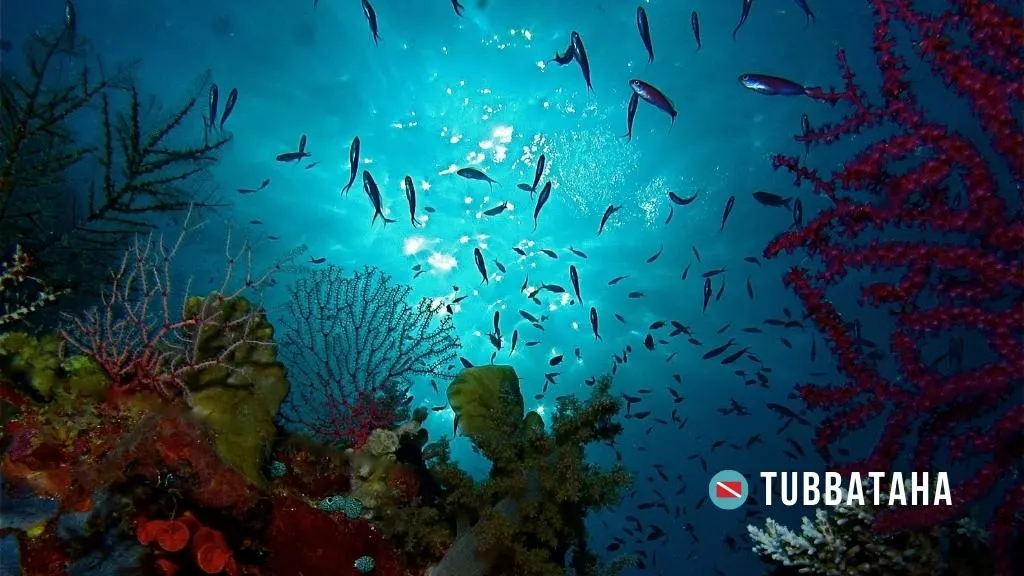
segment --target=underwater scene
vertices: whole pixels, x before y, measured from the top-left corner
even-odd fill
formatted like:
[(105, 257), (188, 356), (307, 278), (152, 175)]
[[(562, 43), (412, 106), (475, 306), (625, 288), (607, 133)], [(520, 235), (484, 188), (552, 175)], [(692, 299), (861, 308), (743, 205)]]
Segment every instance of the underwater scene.
[(172, 575), (349, 576), (1008, 576), (1024, 573), (1024, 8), (1016, 0), (517, 0), (149, 0), (0, 0), (0, 576)]

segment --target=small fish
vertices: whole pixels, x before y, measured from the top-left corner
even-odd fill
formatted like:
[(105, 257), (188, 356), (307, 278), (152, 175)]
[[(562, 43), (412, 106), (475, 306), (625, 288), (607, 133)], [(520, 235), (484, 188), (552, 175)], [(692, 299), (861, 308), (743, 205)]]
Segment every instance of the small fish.
[(258, 192), (266, 188), (271, 183), (271, 179), (264, 179), (262, 183), (256, 188), (240, 188), (236, 190), (240, 194), (249, 194), (253, 193)]
[(508, 206), (508, 202), (503, 202), (498, 205), (486, 210), (482, 213), (487, 216), (494, 216), (498, 215), (502, 213), (506, 210)]
[(703, 273), (701, 278), (709, 278), (717, 276), (722, 274), (727, 270), (724, 268), (716, 268), (718, 269), (713, 269)]
[(462, 11), (465, 7), (457, 0), (450, 0), (454, 11), (457, 16), (462, 17), (463, 15)]
[(553, 259), (558, 259), (558, 254), (554, 251), (550, 249), (543, 248), (538, 250), (540, 251), (540, 252)]
[(805, 113), (801, 115), (801, 136), (796, 138), (797, 141), (804, 141), (805, 155), (809, 154), (810, 148), (813, 141), (811, 137), (812, 127), (808, 115)]
[(670, 129), (673, 124), (678, 114), (672, 102), (657, 88), (650, 84), (642, 80), (636, 79), (631, 79), (629, 83), (633, 92), (646, 102), (667, 113), (671, 119)]
[(493, 328), (492, 333), (500, 337), (501, 333), (500, 326), (500, 310), (495, 310), (493, 317)]
[(489, 284), (488, 274), (485, 261), (482, 253), (477, 246), (474, 250), (474, 260), (477, 268), (482, 278), (481, 284)]
[(510, 357), (514, 352), (516, 348), (518, 342), (519, 336), (518, 329), (514, 329), (512, 336), (510, 349), (509, 353)]
[(649, 57), (648, 64), (653, 63), (655, 57), (648, 17), (647, 13), (643, 6), (638, 6), (636, 12), (636, 20), (638, 29), (641, 39)]
[(631, 96), (627, 108), (627, 134), (623, 136), (627, 142), (631, 141), (634, 121), (638, 106), (640, 96), (634, 92)]
[(644, 292), (640, 291), (631, 291), (627, 296), (631, 299), (637, 299), (642, 298), (645, 296)]
[(794, 228), (800, 228), (803, 224), (803, 207), (802, 202), (798, 197), (793, 204), (792, 211), (792, 215), (793, 221), (791, 227)]
[(664, 225), (668, 225), (671, 221), (674, 215), (674, 207), (670, 206), (670, 210), (666, 219), (664, 222)]
[(362, 174), (363, 176), (363, 185), (364, 191), (369, 199), (374, 210), (373, 217), (371, 221), (371, 227), (378, 217), (382, 218), (385, 229), (387, 224), (396, 222), (396, 220), (387, 218), (382, 211), (382, 201), (378, 186), (370, 173), (365, 169)]
[(652, 334), (648, 333), (645, 338), (643, 342), (645, 348), (650, 351), (653, 351), (655, 347), (655, 342)]
[(609, 281), (608, 284), (610, 286), (616, 285), (616, 284), (629, 277), (628, 275), (622, 275), (614, 278)]
[(748, 73), (738, 76), (738, 82), (744, 87), (759, 94), (770, 96), (794, 96), (811, 95), (811, 89), (793, 81), (783, 78), (765, 74)]
[(686, 206), (694, 202), (699, 196), (699, 192), (695, 193), (690, 197), (683, 198), (671, 191), (667, 193), (672, 203), (682, 206)]
[(752, 280), (748, 277), (746, 281), (746, 289), (748, 296), (748, 298), (752, 300), (755, 298), (753, 289), (751, 281)]
[(591, 71), (588, 57), (581, 37), (576, 31), (571, 31), (571, 41), (574, 53), (574, 57), (579, 65), (584, 77), (589, 93), (593, 92), (591, 77)]
[(546, 183), (538, 196), (533, 215), (534, 219), (534, 226), (533, 230), (536, 231), (538, 224), (539, 215), (543, 207), (548, 201), (550, 197), (552, 184), (550, 180), (546, 182)]
[(697, 51), (700, 51), (701, 47), (701, 39), (700, 26), (698, 14), (695, 10), (691, 12), (690, 19), (691, 28), (697, 47)]
[(735, 201), (735, 196), (730, 196), (727, 200), (724, 208), (723, 215), (721, 221), (720, 231), (724, 231), (724, 228), (731, 213), (733, 209)]
[(238, 92), (237, 88), (232, 88), (230, 91), (218, 126), (218, 130), (223, 130), (224, 125), (233, 111), (237, 102), (238, 96)]
[(659, 258), (663, 251), (664, 246), (661, 246), (658, 251), (646, 259), (646, 263), (650, 264), (654, 262)]
[(550, 366), (557, 366), (562, 363), (563, 359), (563, 355), (557, 355), (551, 358), (550, 358), (548, 362)]
[(517, 187), (523, 191), (527, 191), (531, 193), (531, 199), (543, 175), (546, 163), (546, 156), (542, 153), (535, 168), (535, 173), (532, 185), (526, 184), (518, 184)]
[(684, 281), (687, 279), (689, 271), (691, 267), (691, 264), (688, 264), (684, 269), (681, 275), (680, 279)]
[(807, 25), (815, 22), (815, 16), (808, 4), (806, 0), (794, 0), (796, 4), (801, 10), (805, 15)]
[(307, 136), (304, 134), (300, 137), (298, 150), (293, 152), (284, 153), (277, 155), (276, 160), (280, 162), (290, 162), (297, 161), (310, 156), (305, 150), (307, 142)]
[(321, 264), (325, 262), (326, 261), (326, 257), (320, 257), (316, 258), (311, 256), (309, 262), (312, 264)]
[(703, 288), (703, 302), (702, 313), (706, 312), (706, 310), (712, 296), (712, 282), (710, 278), (705, 278)]
[(762, 191), (757, 191), (752, 194), (753, 198), (761, 205), (772, 207), (783, 207), (790, 208), (791, 198), (781, 196), (774, 193)]
[(575, 59), (575, 50), (571, 42), (562, 55), (556, 50), (554, 57), (549, 62), (554, 62), (562, 66), (569, 64)]
[(360, 151), (360, 140), (358, 136), (355, 136), (350, 145), (349, 158), (350, 176), (348, 182), (342, 189), (342, 195), (346, 194), (350, 189), (355, 181), (358, 174)]
[(693, 253), (698, 263), (702, 262), (701, 261), (701, 258), (700, 253), (695, 245), (691, 246), (692, 253)]
[(701, 357), (705, 360), (713, 359), (723, 353), (734, 344), (734, 339), (730, 338), (726, 343), (710, 350)]
[(598, 235), (601, 235), (608, 221), (611, 216), (622, 208), (622, 206), (615, 206), (610, 204), (606, 209), (603, 215), (599, 226)]
[(403, 184), (410, 212), (410, 220), (413, 227), (418, 227), (421, 225), (416, 218), (416, 206), (417, 202), (416, 193), (413, 180), (410, 176), (406, 175), (403, 180)]
[(313, 168), (317, 166), (319, 163), (319, 161), (315, 161), (305, 166), (304, 169), (308, 170)]
[(569, 270), (570, 280), (578, 303), (582, 304), (582, 300), (580, 290), (580, 286), (578, 273), (577, 269), (575, 265), (570, 265)]
[(737, 34), (740, 29), (744, 24), (748, 18), (753, 1), (754, 0), (742, 0), (742, 10), (740, 18), (738, 23), (732, 32), (732, 36), (735, 41)]
[(493, 261), (494, 263), (501, 273), (507, 273), (507, 271), (504, 265), (496, 258)]
[(748, 257), (744, 257), (744, 261), (753, 264), (760, 266), (761, 265), (760, 261), (757, 257), (749, 256)]
[(581, 258), (586, 259), (588, 258), (587, 254), (570, 246), (569, 249), (573, 254)]
[(593, 333), (596, 341), (601, 341), (602, 339), (599, 332), (599, 319), (597, 311), (595, 307), (591, 307), (589, 313), (589, 318), (592, 328)]
[(377, 16), (375, 10), (369, 0), (361, 0), (363, 12), (369, 26), (373, 39), (375, 45), (379, 45), (379, 41), (381, 40), (379, 33)]
[(462, 168), (457, 171), (456, 174), (461, 177), (466, 179), (487, 182), (491, 190), (493, 189), (493, 185), (498, 183), (481, 171), (475, 168)]
[(218, 112), (219, 89), (217, 83), (212, 83), (209, 89), (208, 100), (207, 129), (214, 129)]

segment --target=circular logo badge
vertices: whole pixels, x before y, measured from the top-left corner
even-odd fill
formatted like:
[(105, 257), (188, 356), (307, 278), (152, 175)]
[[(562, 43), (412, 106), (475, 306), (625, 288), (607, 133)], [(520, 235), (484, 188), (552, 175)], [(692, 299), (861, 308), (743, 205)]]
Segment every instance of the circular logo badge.
[(712, 477), (709, 484), (709, 497), (712, 503), (720, 509), (729, 510), (737, 509), (745, 503), (749, 495), (749, 490), (746, 478), (739, 472), (732, 470), (722, 470)]

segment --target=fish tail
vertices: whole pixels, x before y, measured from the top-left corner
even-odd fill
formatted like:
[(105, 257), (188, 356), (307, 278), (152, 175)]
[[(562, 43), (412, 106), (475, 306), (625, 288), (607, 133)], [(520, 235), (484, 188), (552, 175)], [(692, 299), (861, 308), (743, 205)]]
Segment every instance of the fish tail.
[(398, 221), (394, 219), (390, 219), (382, 215), (381, 214), (382, 221), (383, 219), (384, 226), (386, 229), (387, 224), (396, 222)]

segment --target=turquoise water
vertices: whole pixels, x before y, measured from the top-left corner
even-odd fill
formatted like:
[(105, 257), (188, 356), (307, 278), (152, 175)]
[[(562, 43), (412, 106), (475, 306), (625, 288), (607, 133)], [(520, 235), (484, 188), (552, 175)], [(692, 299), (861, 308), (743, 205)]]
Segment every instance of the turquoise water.
[[(413, 286), (416, 296), (440, 300), (470, 294), (454, 312), (463, 356), (476, 364), (489, 362), (492, 313), (500, 310), (505, 334), (520, 330), (520, 348), (509, 358), (507, 342), (495, 361), (512, 363), (522, 376), (529, 409), (551, 410), (555, 395), (586, 393), (585, 379), (611, 370), (612, 356), (631, 346), (628, 363), (618, 368), (616, 392), (655, 389), (639, 408), (655, 411), (649, 420), (630, 420), (619, 450), (637, 477), (635, 491), (620, 507), (591, 519), (596, 551), (621, 532), (626, 513), (664, 528), (667, 540), (623, 548), (646, 550), (663, 574), (751, 574), (759, 567), (747, 548), (744, 512), (696, 506), (716, 470), (734, 469), (753, 477), (760, 470), (821, 469), (816, 457), (796, 463), (782, 453), (789, 446), (772, 432), (779, 424), (763, 403), (786, 403), (793, 384), (833, 369), (823, 344), (810, 328), (784, 334), (792, 347), (781, 344), (778, 333), (742, 334), (736, 330), (782, 316), (784, 307), (800, 318), (801, 305), (780, 283), (786, 260), (757, 265), (744, 262), (791, 222), (788, 211), (768, 211), (749, 198), (756, 189), (795, 195), (790, 176), (770, 170), (768, 154), (801, 152), (794, 140), (802, 112), (821, 122), (842, 113), (806, 99), (767, 98), (745, 90), (735, 80), (740, 73), (761, 72), (823, 86), (840, 82), (834, 63), (835, 46), (845, 46), (869, 87), (877, 82), (869, 48), (871, 17), (863, 2), (816, 2), (817, 23), (809, 25), (792, 0), (760, 0), (735, 41), (729, 36), (741, 12), (739, 0), (647, 2), (657, 59), (650, 65), (634, 24), (636, 3), (611, 1), (513, 2), (465, 0), (466, 17), (457, 19), (446, 0), (375, 0), (382, 42), (374, 46), (358, 1), (250, 1), (111, 1), (78, 4), (79, 30), (109, 63), (138, 59), (141, 87), (171, 107), (211, 80), (219, 85), (222, 104), (231, 87), (239, 90), (238, 104), (226, 127), (234, 137), (213, 177), (229, 206), (218, 210), (180, 264), (201, 282), (208, 267), (218, 266), (222, 232), (218, 216), (261, 242), (258, 254), (269, 261), (297, 244), (306, 244), (309, 255), (352, 270), (370, 264)], [(700, 358), (707, 349), (728, 339), (718, 331), (726, 325), (771, 368), (771, 388), (745, 386), (736, 368)], [(3, 36), (17, 45), (31, 30), (60, 21), (63, 1), (4, 1)], [(354, 135), (362, 141), (362, 168), (373, 172), (393, 225), (371, 224), (372, 210), (357, 182), (349, 196), (339, 193), (348, 178), (348, 148)], [(665, 114), (641, 102), (631, 142), (623, 138), (631, 77), (654, 83), (674, 101), (680, 113), (672, 126)], [(578, 68), (547, 63), (555, 50), (565, 50), (572, 29), (582, 34), (591, 60), (594, 92), (589, 95)], [(517, 184), (531, 181), (539, 154), (547, 157), (552, 194), (533, 232), (533, 201)], [(690, 327), (703, 349), (676, 338), (648, 352), (642, 344), (650, 323), (675, 319)], [(583, 303), (542, 292), (539, 307), (521, 293), (548, 282), (567, 286), (570, 262), (580, 270)], [(701, 272), (726, 267), (726, 292), (701, 312)], [(688, 423), (684, 430), (652, 421), (669, 415), (667, 384), (687, 396), (677, 407)], [(401, 182), (409, 174), (419, 190), (419, 228), (411, 227)], [(312, 157), (295, 164), (276, 163), (275, 155), (293, 150), (303, 134)], [(457, 455), (478, 475), (487, 471), (462, 438), (455, 441)], [(453, 174), (461, 167), (477, 167), (499, 182), (493, 188)], [(424, 381), (412, 389), (418, 405), (444, 404)], [(428, 424), (435, 435), (451, 432), (451, 412), (433, 414)], [(697, 52), (689, 28), (690, 10), (700, 13), (703, 48)], [(819, 166), (828, 167), (844, 157), (842, 149), (812, 151)], [(473, 261), (474, 247), (483, 250), (491, 280), (482, 285)], [(519, 317), (520, 308), (549, 316), (541, 333)], [(602, 341), (594, 342), (587, 313), (591, 305), (600, 312)], [(278, 311), (288, 295), (282, 285), (266, 294), (268, 308)], [(674, 513), (636, 509), (636, 504), (664, 498)], [(597, 227), (608, 204), (623, 206), (599, 237)], [(544, 400), (533, 399), (552, 370), (562, 373)], [(749, 417), (721, 414), (732, 398), (752, 411)], [(734, 194), (737, 204), (724, 231), (720, 231), (723, 204)], [(672, 207), (669, 192), (699, 197), (692, 205)], [(814, 214), (825, 202), (803, 192), (805, 214)], [(272, 184), (255, 194), (237, 195), (235, 189), (255, 187), (266, 178)], [(806, 445), (811, 429), (794, 427), (789, 436)], [(774, 510), (769, 513), (791, 522), (802, 510)], [(762, 432), (766, 443), (746, 450), (748, 437)], [(504, 201), (510, 208), (496, 217), (481, 214)], [(611, 463), (613, 451), (600, 448), (593, 458)], [(662, 464), (670, 482), (660, 480), (653, 465)], [(557, 369), (547, 363), (556, 354), (566, 358)], [(812, 363), (808, 350), (816, 337), (818, 354)], [(710, 449), (718, 439), (740, 446)], [(414, 279), (416, 264), (428, 271)], [(497, 273), (495, 258), (508, 269)]]

